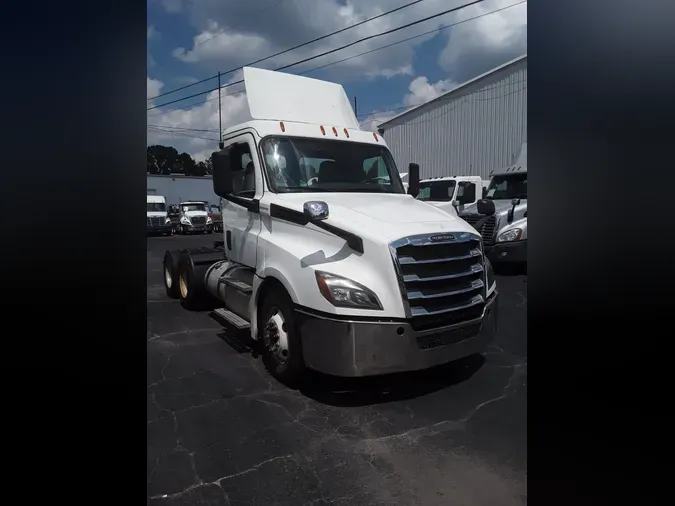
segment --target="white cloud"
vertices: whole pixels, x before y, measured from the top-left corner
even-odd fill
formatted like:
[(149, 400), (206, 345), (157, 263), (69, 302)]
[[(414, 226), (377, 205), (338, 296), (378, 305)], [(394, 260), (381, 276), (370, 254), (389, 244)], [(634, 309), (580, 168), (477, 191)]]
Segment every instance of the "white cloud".
[(404, 97), (403, 101), (406, 106), (417, 106), (432, 100), (447, 91), (457, 86), (455, 83), (448, 79), (444, 80), (440, 80), (433, 84), (429, 83), (428, 78), (424, 76), (419, 76), (412, 81), (409, 86), (409, 92)]
[(161, 90), (164, 85), (162, 81), (154, 79), (147, 77), (147, 97), (148, 99), (157, 95), (161, 92)]
[(182, 0), (161, 0), (164, 7), (167, 12), (172, 13), (177, 13), (183, 11), (183, 4)]
[[(276, 3), (269, 0), (252, 0), (227, 4), (214, 0), (194, 0), (189, 6), (191, 21), (198, 31), (191, 48), (177, 48), (173, 55), (182, 61), (197, 64), (207, 73), (238, 66), (311, 40), (407, 3), (407, 0), (375, 0), (371, 2), (349, 2), (345, 5), (335, 0), (298, 0)], [(257, 65), (264, 68), (275, 68), (316, 55), (367, 36), (374, 35), (461, 4), (463, 0), (428, 0), (417, 5), (383, 17), (337, 35), (268, 60)], [(413, 74), (412, 67), (415, 47), (434, 36), (429, 35), (329, 67), (324, 71), (343, 80), (365, 77), (371, 78)], [(373, 49), (438, 27), (452, 20), (451, 15), (438, 18), (387, 36), (360, 43), (348, 49), (293, 67), (290, 72), (307, 70)]]
[(148, 41), (153, 40), (160, 38), (161, 34), (156, 30), (154, 26), (151, 25), (147, 27), (147, 39)]
[[(491, 14), (457, 26), (448, 33), (446, 45), (438, 59), (439, 65), (447, 71), (461, 72), (463, 81), (477, 74), (486, 71), (495, 66), (525, 53), (527, 46), (527, 3)], [(517, 0), (490, 0), (464, 10), (458, 19), (465, 19), (496, 10), (517, 3)]]
[[(186, 152), (192, 155), (198, 161), (207, 158), (218, 146), (218, 131), (219, 125), (218, 94), (217, 90), (204, 95), (204, 102), (196, 106), (183, 109), (168, 110), (156, 109), (148, 111), (147, 117), (148, 129), (147, 135), (149, 144), (160, 144), (173, 146), (180, 152)], [(241, 84), (221, 89), (222, 121), (223, 130), (238, 123), (250, 119), (246, 97)], [(241, 72), (236, 72), (229, 82), (233, 82), (242, 79)], [(148, 86), (150, 89), (150, 81), (155, 81), (148, 78)]]

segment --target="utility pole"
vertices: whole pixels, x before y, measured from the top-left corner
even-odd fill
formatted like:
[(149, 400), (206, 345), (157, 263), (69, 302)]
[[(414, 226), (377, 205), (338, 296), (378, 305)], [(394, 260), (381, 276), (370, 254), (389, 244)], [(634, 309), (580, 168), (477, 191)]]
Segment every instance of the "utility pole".
[(354, 96), (354, 112), (355, 116), (358, 116), (357, 111), (357, 98), (358, 97)]
[(224, 146), (222, 139), (222, 116), (221, 93), (221, 72), (218, 72), (218, 90), (219, 108), (218, 106), (219, 112), (219, 148), (222, 150)]

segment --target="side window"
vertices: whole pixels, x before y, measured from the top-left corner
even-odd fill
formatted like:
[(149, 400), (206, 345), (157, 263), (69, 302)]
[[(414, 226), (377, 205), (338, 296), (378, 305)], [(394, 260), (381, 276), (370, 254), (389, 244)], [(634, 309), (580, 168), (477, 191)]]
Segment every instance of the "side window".
[(460, 182), (458, 186), (457, 199), (461, 204), (466, 204), (473, 203), (476, 199), (476, 186), (474, 183), (466, 182)]
[(251, 154), (251, 150), (248, 143), (239, 143), (232, 146), (230, 152), (231, 168), (233, 175), (233, 194), (241, 197), (252, 198), (255, 196), (255, 172)]

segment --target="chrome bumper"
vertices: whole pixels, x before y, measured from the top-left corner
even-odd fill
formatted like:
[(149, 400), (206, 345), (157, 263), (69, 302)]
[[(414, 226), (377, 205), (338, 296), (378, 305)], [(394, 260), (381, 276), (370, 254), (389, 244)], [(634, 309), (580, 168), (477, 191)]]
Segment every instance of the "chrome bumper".
[(495, 338), (498, 318), (495, 291), (486, 305), (481, 318), (444, 327), (416, 332), (406, 321), (397, 322), (363, 321), (335, 319), (300, 308), (296, 310), (302, 343), (304, 360), (307, 367), (331, 375), (347, 377), (357, 377), (420, 370), (457, 360), (484, 351)]

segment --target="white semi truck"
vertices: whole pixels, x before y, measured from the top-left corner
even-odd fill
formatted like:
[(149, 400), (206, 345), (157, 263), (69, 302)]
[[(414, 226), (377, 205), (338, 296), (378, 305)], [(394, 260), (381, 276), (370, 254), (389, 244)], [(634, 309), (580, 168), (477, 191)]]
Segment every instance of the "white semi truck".
[(484, 194), (489, 181), (484, 181), (478, 176), (451, 176), (449, 177), (438, 177), (420, 180), (417, 199), (427, 202), (447, 212), (457, 215), (467, 206), (475, 204)]
[(147, 233), (167, 235), (171, 235), (172, 231), (172, 224), (170, 219), (167, 214), (167, 208), (165, 196), (153, 195), (147, 195), (146, 200), (146, 227)]
[(188, 201), (179, 203), (179, 223), (177, 231), (181, 234), (206, 233), (212, 233), (213, 226), (212, 219), (209, 215), (210, 209), (208, 202), (202, 201)]
[[(379, 134), (361, 130), (342, 85), (255, 68), (244, 68), (244, 78), (252, 120), (232, 127), (224, 133), (220, 151), (213, 154), (214, 190), (223, 200), (224, 237), (211, 248), (166, 251), (163, 265), (166, 292), (188, 308), (221, 305), (211, 314), (232, 332), (241, 331), (258, 345), (268, 371), (284, 383), (296, 383), (307, 368), (338, 376), (354, 377), (424, 369), (484, 351), (495, 335), (497, 323), (496, 284), (490, 263), (484, 256), (481, 237), (467, 222), (406, 194), (390, 151)], [(411, 193), (416, 194), (419, 184), (419, 166), (409, 164)], [(489, 201), (479, 201), (479, 208), (488, 215), (495, 210)]]
[(527, 239), (528, 235), (527, 220), (527, 143), (523, 143), (513, 165), (491, 171), (491, 180), (486, 191), (485, 198), (491, 200), (495, 207), (495, 213), (485, 220), (476, 205), (466, 207), (459, 215), (469, 223), (475, 226), (480, 222), (478, 229), (481, 233), (485, 248), (486, 255), (495, 263), (523, 264), (527, 263)]

